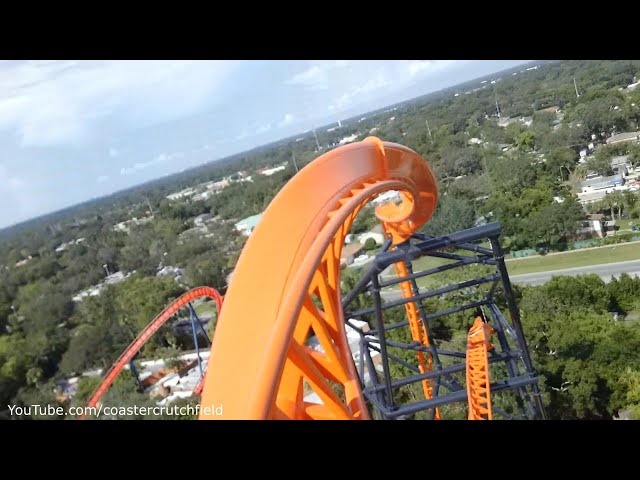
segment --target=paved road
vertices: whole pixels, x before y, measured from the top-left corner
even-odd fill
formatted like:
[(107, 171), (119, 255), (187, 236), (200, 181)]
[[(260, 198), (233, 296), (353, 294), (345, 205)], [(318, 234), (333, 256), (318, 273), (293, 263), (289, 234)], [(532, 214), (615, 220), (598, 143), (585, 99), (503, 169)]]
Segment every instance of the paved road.
[(599, 275), (605, 282), (609, 282), (613, 276), (618, 276), (624, 272), (632, 276), (640, 276), (640, 260), (631, 261), (619, 262), (558, 270), (519, 275), (510, 276), (512, 283), (526, 284), (531, 285), (540, 285), (545, 283), (550, 280), (553, 276), (562, 276), (560, 275), (572, 276), (590, 274), (594, 273)]
[[(624, 272), (632, 276), (640, 276), (640, 260), (631, 261), (619, 262), (558, 270), (519, 275), (514, 275), (510, 276), (511, 282), (515, 284), (537, 285), (541, 285), (549, 281), (554, 276), (572, 276), (590, 274), (594, 273), (599, 275), (605, 282), (609, 282), (613, 276), (618, 276)], [(402, 298), (399, 290), (382, 290), (381, 295), (386, 301), (390, 301)]]
[(402, 297), (400, 290), (384, 289), (386, 290), (381, 290), (380, 294), (383, 299), (389, 302), (394, 300), (401, 299)]

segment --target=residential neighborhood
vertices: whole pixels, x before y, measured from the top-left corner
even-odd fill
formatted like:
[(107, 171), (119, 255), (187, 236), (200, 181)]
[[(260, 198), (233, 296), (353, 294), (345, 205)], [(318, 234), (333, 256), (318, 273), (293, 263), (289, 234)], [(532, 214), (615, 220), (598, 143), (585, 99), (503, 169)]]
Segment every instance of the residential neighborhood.
[[(541, 390), (531, 397), (551, 420), (640, 418), (640, 60), (501, 61), (323, 61), (246, 62), (229, 65), (205, 62), (200, 75), (189, 77), (190, 62), (148, 63), (133, 69), (125, 64), (98, 78), (102, 63), (90, 61), (91, 76), (74, 76), (85, 63), (17, 63), (6, 87), (43, 102), (39, 110), (19, 102), (7, 111), (18, 120), (3, 123), (6, 176), (0, 235), (0, 417), (14, 418), (7, 405), (52, 404), (66, 408), (93, 403), (105, 406), (197, 404), (202, 377), (216, 357), (215, 341), (237, 328), (236, 335), (284, 362), (302, 357), (294, 414), (313, 416), (328, 398), (349, 414), (348, 386), (367, 388), (367, 409), (379, 393), (402, 408), (412, 402), (431, 410), (404, 414), (399, 418), (469, 419), (464, 363), (470, 360), (471, 329), (478, 324), (485, 340), (476, 342), (492, 367), (480, 371), (507, 375), (511, 388), (497, 376), (483, 385), (511, 394), (533, 379)], [(490, 345), (522, 346), (519, 335), (527, 339), (527, 377), (493, 363)], [(502, 418), (526, 418), (528, 406), (494, 394), (491, 413)], [(316, 273), (309, 287), (299, 288), (288, 280), (306, 251), (319, 253), (302, 263)], [(246, 260), (275, 254), (295, 261), (270, 270)], [(402, 217), (383, 225), (376, 214), (402, 202)], [(55, 116), (55, 136), (34, 115), (53, 114), (60, 105), (74, 106)], [(262, 362), (260, 353), (253, 373), (267, 367), (273, 381), (288, 367)], [(298, 202), (314, 202), (315, 220), (298, 217)], [(233, 377), (245, 353), (229, 345), (237, 360), (223, 365)], [(278, 212), (273, 199), (293, 191), (301, 193)], [(397, 261), (403, 248), (410, 278), (398, 279)], [(361, 358), (362, 334), (377, 353)], [(299, 232), (306, 232), (297, 249), (285, 251)], [(344, 380), (352, 363), (363, 378)], [(322, 251), (332, 253), (337, 265), (326, 266)], [(346, 370), (328, 372), (335, 356)], [(450, 394), (462, 404), (435, 404)], [(399, 227), (407, 238), (387, 235), (384, 231)], [(452, 373), (432, 377), (427, 367)], [(509, 352), (524, 359), (522, 347)], [(107, 377), (112, 364), (121, 373)], [(275, 380), (273, 398), (281, 393)]]

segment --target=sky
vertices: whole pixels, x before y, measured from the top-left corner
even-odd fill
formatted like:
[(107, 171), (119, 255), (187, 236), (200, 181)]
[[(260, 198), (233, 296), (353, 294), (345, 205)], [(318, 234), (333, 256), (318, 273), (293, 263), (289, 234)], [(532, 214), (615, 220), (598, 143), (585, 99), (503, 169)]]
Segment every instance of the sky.
[(395, 60), (391, 61), (337, 60), (309, 61), (296, 60), (190, 61), (49, 61), (0, 61), (0, 228), (236, 153), (320, 126), (460, 83), (527, 62), (520, 60)]

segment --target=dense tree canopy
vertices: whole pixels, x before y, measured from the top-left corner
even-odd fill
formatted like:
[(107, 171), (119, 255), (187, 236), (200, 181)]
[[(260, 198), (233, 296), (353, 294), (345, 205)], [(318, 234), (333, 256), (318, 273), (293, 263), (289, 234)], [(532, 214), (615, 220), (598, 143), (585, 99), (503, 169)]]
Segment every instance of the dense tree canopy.
[[(59, 377), (110, 364), (145, 324), (184, 289), (205, 284), (223, 290), (245, 242), (233, 225), (241, 219), (263, 212), (283, 185), (300, 169), (347, 136), (355, 134), (358, 141), (371, 134), (409, 146), (422, 156), (436, 175), (440, 194), (436, 212), (421, 231), (438, 236), (493, 220), (501, 222), (506, 250), (564, 245), (573, 239), (585, 214), (570, 187), (589, 170), (610, 175), (612, 156), (628, 155), (632, 164), (640, 165), (640, 147), (636, 142), (603, 146), (609, 134), (640, 130), (640, 91), (625, 88), (640, 77), (640, 61), (565, 61), (545, 63), (530, 71), (520, 67), (493, 76), (494, 83), (481, 84), (476, 80), (343, 122), (341, 129), (316, 129), (318, 142), (309, 132), (74, 207), (0, 231), (0, 403), (51, 401), (52, 385)], [(634, 321), (614, 322), (609, 311), (632, 317), (638, 306), (638, 281), (625, 277), (606, 285), (596, 278), (557, 279), (545, 286), (523, 289), (521, 303), (525, 324), (535, 346), (534, 359), (544, 378), (546, 400), (554, 418), (609, 418), (622, 408), (640, 409), (639, 333)], [(616, 219), (640, 214), (638, 194), (615, 192), (591, 208)], [(231, 185), (198, 201), (195, 197), (171, 200), (167, 196), (182, 189), (226, 178)], [(76, 303), (71, 300), (80, 292), (103, 281), (108, 272), (137, 273)], [(378, 224), (373, 207), (365, 206), (351, 227), (351, 234), (365, 233)], [(145, 355), (160, 349), (182, 346), (167, 326), (146, 346)], [(457, 317), (458, 326), (436, 323), (433, 328), (453, 343), (464, 343), (464, 318)], [(144, 402), (124, 379), (108, 401)], [(156, 277), (163, 267), (178, 267), (184, 274), (177, 279)], [(593, 142), (597, 145), (587, 164), (579, 165), (579, 153)], [(286, 168), (268, 177), (255, 171), (282, 164)], [(194, 217), (203, 214), (213, 215), (204, 226), (195, 226)], [(90, 380), (83, 380), (81, 396), (91, 390)], [(253, 181), (239, 181), (247, 171)], [(114, 226), (130, 220), (124, 230)], [(344, 285), (355, 282), (347, 274)], [(365, 304), (370, 299), (363, 295), (358, 301)]]

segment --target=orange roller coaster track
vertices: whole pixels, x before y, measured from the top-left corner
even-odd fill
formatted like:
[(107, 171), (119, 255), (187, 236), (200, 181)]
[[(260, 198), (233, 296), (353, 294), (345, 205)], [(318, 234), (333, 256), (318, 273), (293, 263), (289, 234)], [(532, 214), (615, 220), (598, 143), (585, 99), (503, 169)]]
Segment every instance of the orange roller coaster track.
[(488, 353), (494, 346), (489, 342), (490, 335), (494, 332), (488, 324), (484, 323), (480, 317), (477, 317), (474, 323), (469, 331), (467, 345), (467, 367), (466, 371), (467, 389), (469, 410), (468, 417), (469, 420), (492, 420), (492, 408), (491, 404)]
[[(186, 306), (191, 302), (198, 298), (207, 297), (215, 301), (219, 314), (222, 310), (223, 298), (217, 290), (209, 287), (198, 287), (186, 292), (168, 306), (145, 327), (116, 361), (106, 374), (103, 380), (92, 395), (88, 403), (88, 407), (95, 407), (100, 399), (108, 389), (122, 369), (130, 362), (146, 342), (170, 319), (182, 308)], [(202, 379), (200, 383), (195, 389), (197, 394), (201, 389), (203, 384)]]
[[(213, 288), (201, 287), (186, 293), (169, 306), (146, 327), (110, 369), (88, 404), (93, 408), (121, 370), (157, 330), (180, 309), (194, 299), (205, 295), (216, 301), (219, 313), (206, 374), (193, 392), (202, 393), (199, 419), (329, 419), (410, 418), (419, 412), (427, 412), (427, 418), (440, 419), (441, 407), (456, 402), (468, 402), (470, 419), (492, 419), (494, 413), (509, 419), (544, 418), (544, 411), (499, 240), (500, 224), (492, 223), (437, 238), (418, 231), (434, 214), (438, 196), (437, 181), (427, 162), (409, 148), (373, 137), (324, 153), (299, 171), (275, 196), (243, 248), (221, 309), (223, 299)], [(380, 193), (397, 190), (401, 201), (385, 203), (375, 208), (375, 215), (381, 223), (386, 240), (353, 288), (342, 297), (341, 256), (346, 238), (358, 213)], [(475, 321), (469, 333), (466, 352), (440, 348), (432, 321), (477, 308), (486, 308), (490, 317)], [(481, 264), (494, 267), (494, 273), (429, 290), (422, 289), (416, 279), (455, 268)], [(463, 290), (468, 299), (441, 311), (428, 311), (422, 300)], [(414, 273), (412, 261), (421, 255), (451, 262)], [(402, 404), (401, 388), (420, 383), (424, 397)], [(407, 320), (389, 324), (383, 313), (403, 305)], [(509, 390), (516, 402), (492, 405), (491, 393)], [(504, 363), (506, 378), (489, 379), (489, 363)], [(503, 315), (493, 295), (501, 285), (510, 320)], [(411, 373), (401, 378), (392, 378), (391, 362), (398, 362)], [(391, 336), (393, 330), (410, 327), (407, 335)], [(487, 341), (494, 332), (498, 338), (495, 347)], [(398, 350), (412, 351), (410, 356), (398, 357)], [(396, 277), (382, 275), (393, 266)], [(221, 416), (212, 406), (224, 405)], [(417, 359), (417, 366), (405, 360), (410, 357)], [(490, 283), (487, 290), (474, 289)]]
[[(199, 418), (258, 419), (326, 419), (369, 419), (357, 374), (346, 339), (344, 318), (340, 301), (340, 257), (344, 240), (357, 213), (375, 195), (390, 190), (402, 191), (402, 203), (375, 212), (395, 243), (404, 242), (432, 216), (438, 195), (436, 179), (427, 164), (413, 151), (403, 146), (370, 137), (364, 141), (339, 148), (323, 155), (300, 171), (274, 198), (247, 242), (239, 259), (225, 301), (225, 308), (220, 316), (209, 360), (209, 369), (216, 372), (206, 378), (201, 401), (203, 405), (224, 404), (224, 417), (207, 416), (202, 412)], [(303, 400), (305, 389), (315, 392), (324, 404), (311, 404)], [(321, 344), (322, 351), (314, 350), (305, 344), (312, 333)]]

